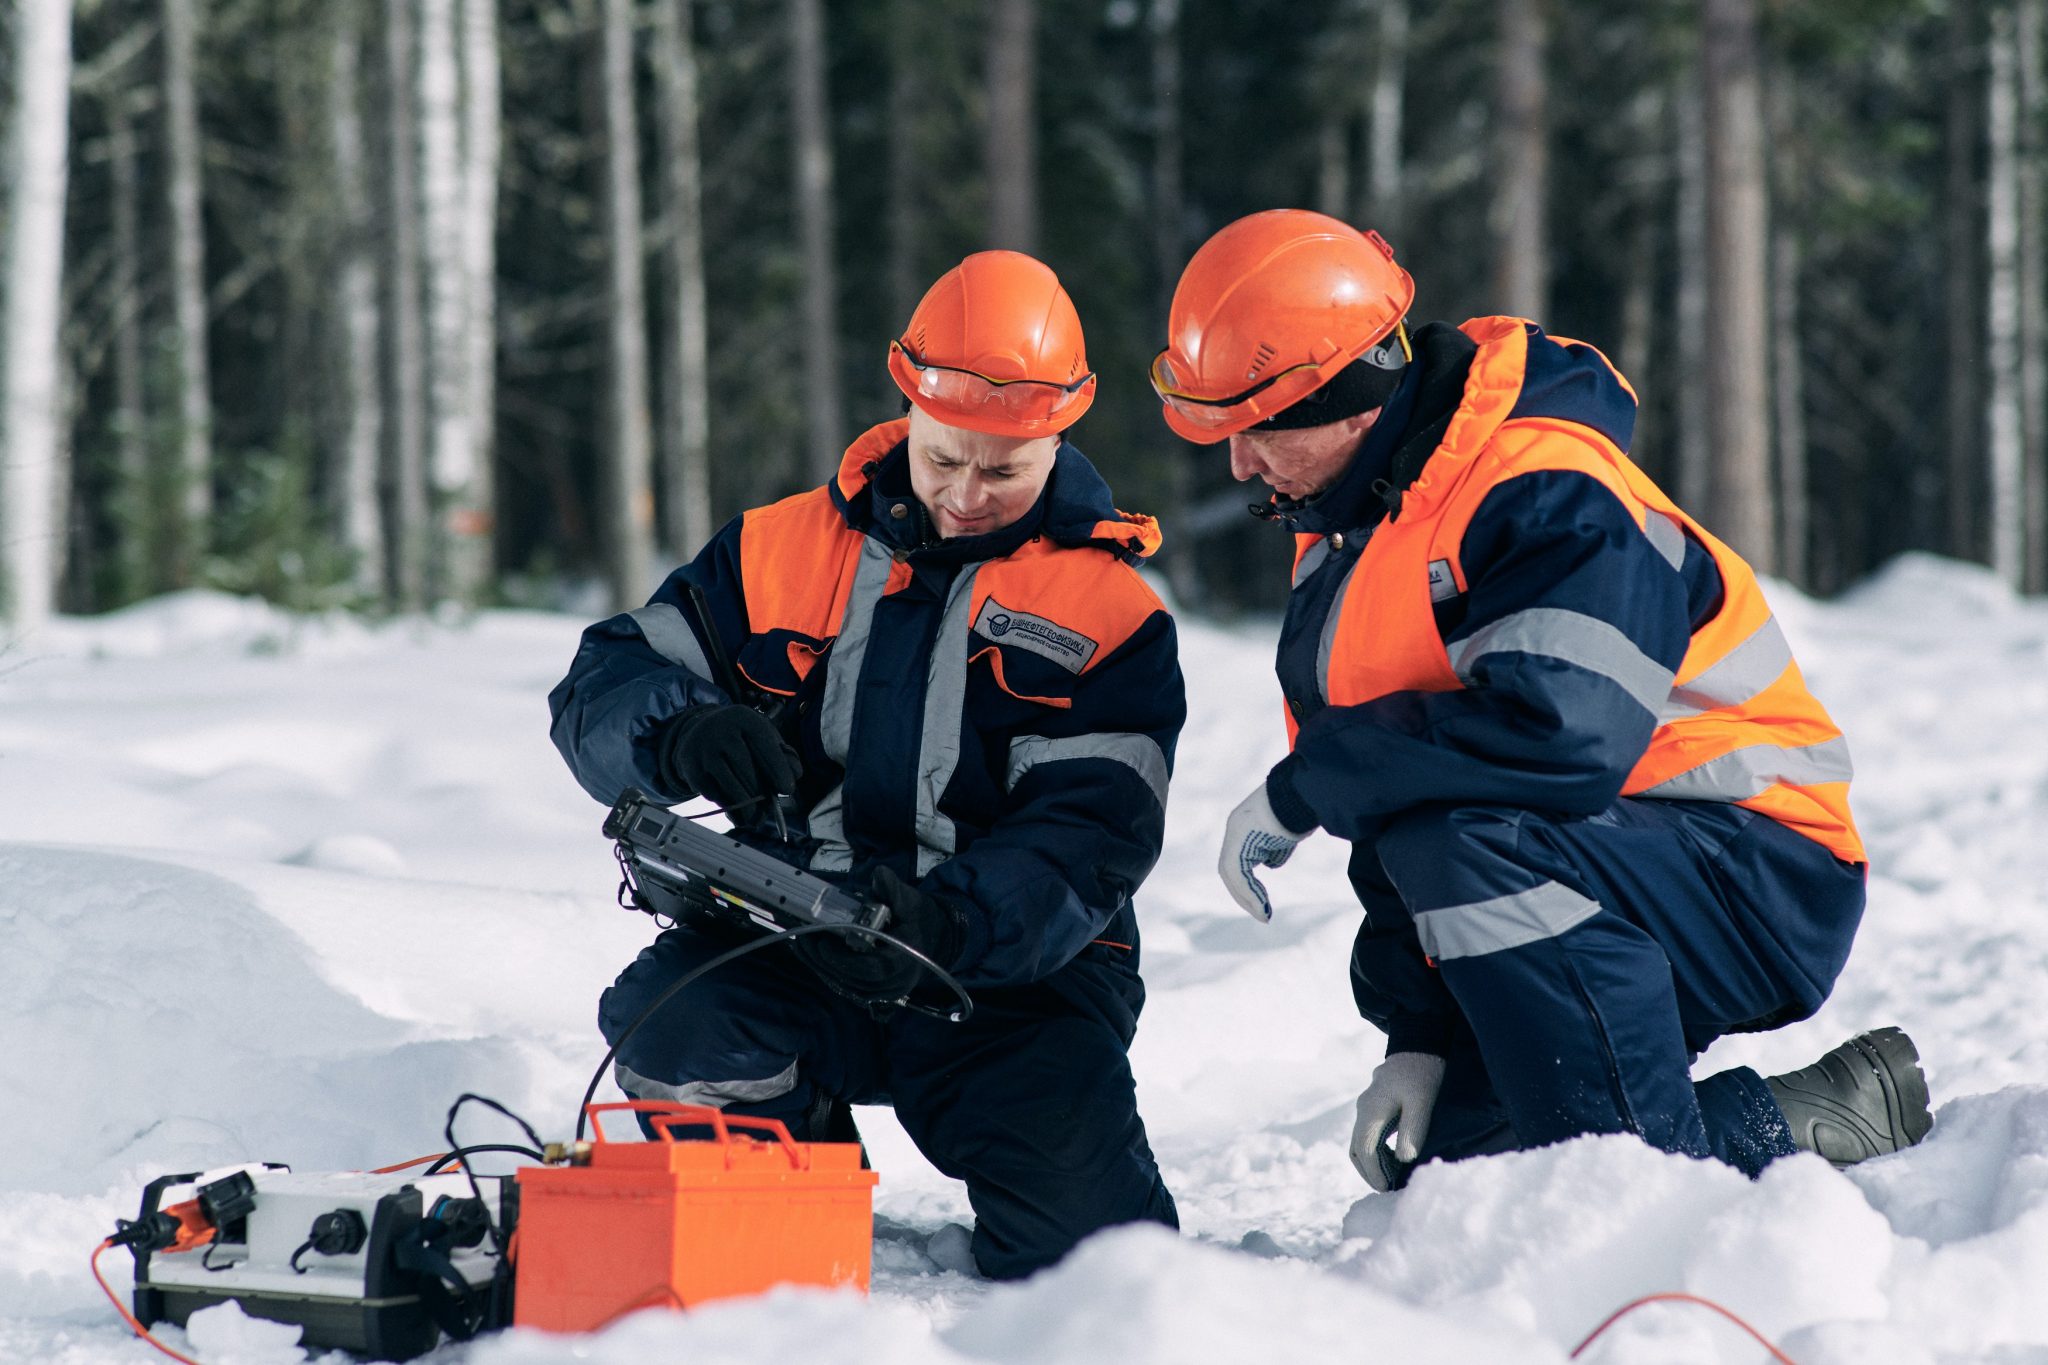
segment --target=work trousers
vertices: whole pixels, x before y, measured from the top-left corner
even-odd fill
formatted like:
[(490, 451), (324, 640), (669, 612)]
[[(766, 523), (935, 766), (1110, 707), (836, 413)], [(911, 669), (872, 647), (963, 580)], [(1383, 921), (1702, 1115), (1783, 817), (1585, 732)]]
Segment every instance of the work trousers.
[(1813, 1014), (1843, 967), (1864, 905), (1864, 870), (1765, 816), (1720, 803), (1621, 800), (1595, 817), (1565, 818), (1502, 806), (1431, 805), (1406, 812), (1354, 852), (1350, 874), (1368, 913), (1352, 955), (1352, 983), (1362, 1014), (1413, 1031), (1418, 1017), (1437, 1014), (1447, 1069), (1423, 1150), (1424, 1160), (1532, 1147), (1587, 1133), (1634, 1132), (1662, 1150), (1717, 1158), (1751, 1175), (1794, 1148), (1784, 1116), (1758, 1073), (1739, 1067), (1693, 1082), (1690, 1064), (1716, 1037), (1776, 1027)]
[[(1106, 1226), (1144, 1220), (1177, 1227), (1177, 1212), (1152, 1156), (1138, 1112), (1127, 1052), (1144, 998), (1131, 949), (1096, 943), (1044, 982), (976, 991), (971, 1018), (957, 1023), (900, 1009), (882, 1016), (833, 993), (780, 944), (712, 970), (659, 1009), (620, 1049), (616, 1072), (621, 1088), (635, 1098), (677, 1100), (785, 1122), (797, 1140), (832, 1140), (826, 1119), (836, 1103), (892, 1105), (906, 1132), (939, 1171), (964, 1182), (977, 1219), (971, 1246), (980, 1271), (994, 1279), (1020, 1278), (1055, 1262), (1084, 1237)], [(715, 926), (684, 925), (662, 933), (600, 998), (600, 1027), (612, 1042), (675, 980), (737, 942)]]

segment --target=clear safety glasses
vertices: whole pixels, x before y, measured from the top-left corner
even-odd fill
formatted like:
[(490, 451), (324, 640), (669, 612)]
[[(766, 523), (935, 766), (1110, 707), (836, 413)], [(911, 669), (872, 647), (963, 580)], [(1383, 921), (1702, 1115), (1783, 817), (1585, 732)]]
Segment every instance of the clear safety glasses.
[[(1335, 357), (1321, 361), (1306, 361), (1277, 371), (1240, 392), (1228, 396), (1210, 397), (1189, 391), (1174, 370), (1169, 348), (1158, 353), (1149, 370), (1150, 383), (1163, 403), (1191, 425), (1206, 429), (1242, 425), (1247, 414), (1260, 419), (1280, 410), (1314, 391), (1327, 379), (1355, 357)], [(1413, 358), (1404, 322), (1395, 328), (1405, 361)]]
[(974, 411), (992, 407), (1016, 421), (1043, 421), (1052, 419), (1083, 399), (1096, 377), (1092, 371), (1067, 385), (1036, 379), (997, 379), (973, 371), (925, 362), (899, 340), (890, 341), (892, 357), (898, 356), (914, 372), (917, 391), (944, 406), (959, 411)]

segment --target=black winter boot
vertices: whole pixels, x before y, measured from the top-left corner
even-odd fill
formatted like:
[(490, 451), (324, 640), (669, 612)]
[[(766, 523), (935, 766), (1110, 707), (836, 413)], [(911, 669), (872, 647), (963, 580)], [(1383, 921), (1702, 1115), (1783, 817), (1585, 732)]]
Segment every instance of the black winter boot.
[(1798, 1149), (1821, 1156), (1839, 1168), (1918, 1143), (1932, 1127), (1928, 1089), (1914, 1044), (1902, 1030), (1889, 1026), (1854, 1037), (1807, 1067), (1765, 1080), (1785, 1114)]

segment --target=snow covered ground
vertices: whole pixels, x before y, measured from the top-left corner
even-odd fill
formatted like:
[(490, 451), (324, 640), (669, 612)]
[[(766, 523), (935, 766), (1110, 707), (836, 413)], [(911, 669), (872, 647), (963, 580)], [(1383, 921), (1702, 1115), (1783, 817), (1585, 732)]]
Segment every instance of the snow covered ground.
[[(1922, 1148), (1839, 1175), (1813, 1157), (1780, 1162), (1759, 1183), (1613, 1137), (1422, 1171), (1403, 1195), (1371, 1195), (1344, 1157), (1352, 1101), (1382, 1049), (1350, 1007), (1343, 966), (1355, 918), (1336, 841), (1318, 837), (1270, 881), (1278, 910), (1270, 927), (1237, 912), (1210, 871), (1222, 816), (1281, 749), (1268, 625), (1236, 631), (1183, 626), (1192, 711), (1174, 784), (1167, 855), (1141, 897), (1151, 998), (1134, 1055), (1142, 1106), (1186, 1229), (1113, 1231), (1030, 1283), (995, 1287), (936, 1267), (921, 1236), (968, 1213), (962, 1191), (926, 1167), (884, 1110), (859, 1113), (882, 1177), (873, 1298), (789, 1292), (685, 1315), (647, 1312), (587, 1340), (515, 1332), (436, 1356), (470, 1365), (807, 1360), (822, 1365), (888, 1362), (1558, 1361), (1615, 1306), (1646, 1292), (1685, 1290), (1727, 1304), (1802, 1362), (2048, 1362), (2048, 602), (2017, 602), (1975, 568), (1908, 558), (1838, 604), (1773, 594), (1811, 680), (1851, 737), (1859, 771), (1855, 806), (1875, 858), (1870, 913), (1844, 980), (1819, 1018), (1777, 1034), (1720, 1044), (1701, 1065), (1798, 1066), (1863, 1027), (1903, 1024), (1927, 1057), (1938, 1124)], [(597, 807), (574, 786), (546, 739), (545, 694), (567, 663), (580, 620), (499, 612), (463, 624), (292, 619), (256, 603), (189, 594), (93, 621), (64, 620), (0, 653), (0, 1362), (90, 1365), (160, 1359), (118, 1324), (86, 1272), (86, 1255), (154, 1173), (262, 1158), (310, 1170), (367, 1167), (438, 1149), (446, 1105), (464, 1089), (494, 1095), (558, 1137), (598, 1056), (593, 1000), (651, 927), (610, 904), (614, 874)], [(1763, 1348), (1705, 1309), (1672, 1304), (1632, 1314), (1582, 1357), (1597, 1362), (1756, 1362)], [(166, 1338), (215, 1365), (301, 1361), (291, 1333), (218, 1310)], [(472, 1110), (464, 1135), (486, 1141), (486, 1117)]]

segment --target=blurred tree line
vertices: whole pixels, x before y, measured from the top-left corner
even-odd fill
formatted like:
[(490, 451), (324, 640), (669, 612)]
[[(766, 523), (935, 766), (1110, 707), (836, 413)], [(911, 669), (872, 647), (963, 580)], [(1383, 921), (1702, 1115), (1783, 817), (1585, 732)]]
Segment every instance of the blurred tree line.
[(1102, 390), (1074, 437), (1109, 474), (1124, 505), (1163, 517), (1163, 566), (1183, 602), (1227, 611), (1280, 600), (1287, 546), (1252, 523), (1222, 454), (1171, 437), (1144, 380), (1180, 265), (1211, 231), (1261, 207), (1312, 206), (1384, 232), (1418, 280), (1417, 321), (1517, 312), (1606, 350), (1642, 395), (1637, 460), (1763, 569), (1825, 593), (1914, 547), (1987, 562), (2016, 587), (2048, 588), (2048, 340), (2043, 340), (2043, 0), (1705, 0), (1624, 6), (1567, 0), (8, 0), (0, 60), (6, 155), (0, 562), (16, 624), (201, 583), (312, 605), (413, 609), (438, 601), (550, 603), (579, 581), (631, 602), (738, 509), (821, 481), (857, 432), (900, 411), (884, 350), (928, 283), (967, 252), (997, 245), (1035, 252), (1058, 271), (1081, 311)]

